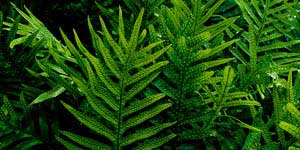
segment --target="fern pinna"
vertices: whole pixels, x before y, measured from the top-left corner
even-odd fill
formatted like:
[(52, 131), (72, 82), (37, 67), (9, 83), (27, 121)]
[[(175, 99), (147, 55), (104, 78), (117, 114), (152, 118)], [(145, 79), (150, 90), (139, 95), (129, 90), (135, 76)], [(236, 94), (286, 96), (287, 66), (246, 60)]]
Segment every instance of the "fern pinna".
[[(172, 133), (164, 134), (164, 137), (156, 134), (175, 124), (175, 122), (159, 123), (151, 123), (147, 121), (173, 105), (168, 102), (162, 102), (166, 94), (158, 93), (154, 93), (151, 95), (143, 96), (142, 91), (161, 73), (160, 68), (168, 64), (168, 61), (156, 61), (157, 58), (168, 50), (170, 46), (167, 46), (157, 51), (152, 53), (152, 49), (162, 44), (162, 40), (145, 46), (142, 42), (145, 37), (146, 30), (140, 33), (140, 28), (144, 11), (143, 9), (139, 14), (128, 41), (127, 36), (124, 31), (122, 12), (120, 8), (119, 17), (119, 29), (118, 27), (119, 40), (116, 42), (106, 27), (105, 23), (100, 16), (100, 21), (104, 38), (101, 38), (96, 32), (88, 18), (88, 24), (92, 39), (93, 47), (95, 51), (89, 51), (81, 42), (75, 30), (74, 31), (76, 46), (61, 32), (67, 47), (65, 47), (58, 43), (49, 44), (49, 49), (51, 54), (61, 69), (60, 73), (52, 69), (46, 61), (39, 61), (39, 65), (43, 70), (57, 79), (68, 76), (64, 79), (74, 82), (78, 90), (84, 94), (89, 104), (101, 118), (99, 119), (81, 112), (65, 102), (61, 102), (68, 111), (69, 111), (83, 124), (106, 139), (109, 143), (102, 142), (95, 140), (66, 131), (61, 131), (61, 135), (66, 135), (63, 137), (57, 135), (56, 139), (69, 149), (79, 149), (80, 146), (93, 149), (114, 149), (118, 150), (131, 148), (140, 149), (152, 149), (162, 145), (176, 136)], [(71, 57), (66, 55), (62, 52), (70, 51)], [(65, 137), (71, 139), (75, 144), (66, 140)], [(80, 67), (82, 72), (78, 72)]]
[[(186, 149), (199, 149), (200, 145), (204, 144), (209, 147), (213, 146), (216, 141), (210, 139), (218, 134), (213, 126), (216, 119), (220, 117), (221, 111), (227, 104), (231, 106), (250, 105), (259, 105), (257, 101), (250, 102), (250, 100), (243, 102), (234, 100), (243, 99), (249, 95), (246, 93), (229, 93), (234, 76), (232, 67), (227, 67), (224, 73), (224, 77), (214, 77), (214, 72), (210, 70), (234, 60), (233, 58), (217, 58), (221, 52), (237, 41), (235, 40), (225, 42), (223, 32), (236, 21), (237, 17), (227, 18), (220, 18), (221, 21), (215, 23), (207, 26), (206, 23), (214, 14), (214, 13), (224, 1), (211, 1), (205, 4), (200, 0), (193, 1), (192, 9), (189, 8), (183, 0), (174, 0), (172, 3), (174, 7), (170, 8), (162, 6), (159, 16), (159, 22), (160, 26), (159, 31), (160, 35), (156, 34), (154, 29), (150, 31), (153, 40), (162, 38), (167, 43), (171, 43), (172, 47), (167, 52), (166, 59), (171, 61), (163, 70), (163, 74), (153, 83), (157, 88), (171, 98), (175, 106), (168, 111), (171, 118), (177, 121), (177, 125), (172, 130), (178, 134), (176, 143), (173, 148)], [(193, 141), (193, 144), (187, 144), (187, 141)], [(211, 85), (216, 88), (210, 89)], [(222, 80), (225, 82), (219, 85)], [(227, 100), (232, 102), (225, 103)], [(211, 104), (214, 104), (212, 109)]]

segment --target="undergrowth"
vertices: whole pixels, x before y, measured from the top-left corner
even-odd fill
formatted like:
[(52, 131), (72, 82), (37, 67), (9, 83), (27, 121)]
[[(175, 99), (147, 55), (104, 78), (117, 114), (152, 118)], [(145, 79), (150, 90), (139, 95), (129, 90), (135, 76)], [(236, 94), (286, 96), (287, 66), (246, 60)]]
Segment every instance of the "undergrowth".
[[(49, 31), (47, 26), (34, 15), (27, 7), (21, 8), (12, 3), (15, 12), (9, 15), (0, 11), (0, 77), (0, 147), (4, 149), (93, 149), (115, 150), (130, 149), (176, 149), (180, 150), (197, 149), (241, 149), (245, 150), (266, 149), (300, 149), (300, 116), (299, 89), (300, 85), (299, 62), (299, 16), (300, 5), (298, 1), (274, 0), (174, 0), (168, 1), (160, 0), (150, 1), (144, 0), (115, 2), (110, 0), (101, 3), (95, 0), (95, 5), (101, 14), (85, 16), (86, 29), (73, 29), (73, 36), (62, 29), (57, 29), (61, 36), (56, 36)], [(66, 5), (65, 8), (77, 10), (90, 2), (83, 1)]]

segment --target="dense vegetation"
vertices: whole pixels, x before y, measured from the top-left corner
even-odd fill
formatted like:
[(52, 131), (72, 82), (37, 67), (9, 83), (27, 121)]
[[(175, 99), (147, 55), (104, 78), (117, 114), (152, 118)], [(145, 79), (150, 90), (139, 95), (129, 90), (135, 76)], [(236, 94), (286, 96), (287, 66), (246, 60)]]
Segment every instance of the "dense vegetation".
[(246, 150), (300, 150), (300, 35), (300, 4), (298, 0), (170, 0), (122, 0), (40, 1), (17, 0), (10, 2), (5, 0), (0, 3), (0, 149), (68, 149), (72, 150), (83, 149), (123, 150), (132, 149), (144, 150), (153, 149), (161, 149), (196, 150), (200, 149), (215, 150), (241, 149)]

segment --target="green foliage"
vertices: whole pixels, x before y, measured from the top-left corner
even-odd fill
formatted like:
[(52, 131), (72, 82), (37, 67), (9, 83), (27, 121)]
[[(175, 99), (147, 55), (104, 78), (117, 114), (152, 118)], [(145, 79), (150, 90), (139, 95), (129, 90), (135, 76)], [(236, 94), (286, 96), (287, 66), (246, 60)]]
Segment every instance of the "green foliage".
[[(287, 118), (285, 117), (281, 117), (279, 121), (278, 119), (278, 128), (279, 128), (287, 132), (297, 139), (298, 143), (300, 138), (299, 136), (300, 134), (299, 132), (300, 130), (299, 126), (300, 120), (300, 114), (299, 107), (295, 107), (299, 104), (299, 99), (298, 101), (297, 97), (294, 97), (294, 93), (298, 93), (298, 91), (296, 91), (296, 89), (299, 85), (299, 83), (295, 83), (295, 85), (293, 85), (292, 80), (293, 82), (292, 75), (292, 71), (290, 71), (288, 78), (288, 80), (285, 87), (287, 90), (286, 102), (284, 106), (283, 107), (284, 114), (280, 114), (283, 115), (288, 116)], [(285, 138), (284, 133), (281, 133), (281, 138)], [(296, 80), (298, 77), (299, 79), (299, 74), (298, 72)], [(293, 146), (288, 146), (291, 147)]]
[(240, 27), (236, 25), (233, 25), (231, 30), (227, 30), (228, 35), (232, 37), (236, 34), (241, 33), (241, 40), (237, 42), (237, 45), (231, 49), (231, 53), (242, 63), (239, 67), (240, 69), (240, 78), (242, 86), (251, 86), (256, 85), (260, 94), (262, 99), (265, 99), (264, 92), (271, 82), (269, 74), (277, 74), (277, 75), (288, 72), (292, 68), (296, 67), (299, 62), (298, 59), (298, 53), (288, 49), (293, 45), (298, 44), (300, 40), (287, 40), (287, 35), (289, 35), (291, 30), (285, 26), (281, 20), (284, 18), (288, 18), (289, 14), (288, 7), (293, 5), (293, 3), (287, 3), (282, 0), (270, 1), (258, 1), (236, 0), (236, 2), (240, 7), (243, 18), (247, 24)]
[[(63, 43), (49, 31), (47, 26), (25, 7), (24, 11), (11, 4), (21, 17), (10, 16), (5, 20), (6, 12), (0, 14), (0, 39), (1, 43), (0, 60), (0, 74), (5, 76), (5, 80), (0, 79), (0, 96), (16, 97), (21, 90), (32, 103), (28, 104), (24, 99), (18, 102), (4, 98), (1, 108), (0, 132), (3, 147), (10, 149), (26, 148), (23, 144), (29, 147), (40, 148), (42, 143), (53, 149), (59, 149), (63, 146), (67, 149), (224, 149), (260, 149), (264, 150), (275, 149), (298, 149), (300, 136), (299, 116), (300, 77), (298, 72), (299, 58), (299, 1), (272, 0), (187, 0), (174, 0), (170, 1), (154, 0), (95, 1), (95, 5), (87, 9), (93, 2), (82, 0), (65, 4), (59, 9), (76, 10), (81, 13), (94, 12), (96, 6), (100, 12), (99, 22), (95, 22), (96, 14), (90, 14), (87, 19), (88, 29), (73, 29), (74, 39), (69, 38), (69, 33), (64, 24), (60, 30)], [(16, 84), (11, 83), (21, 75), (17, 72), (8, 72), (16, 66), (21, 66), (14, 71), (26, 70), (28, 76)], [(101, 25), (101, 30), (95, 30), (96, 25)], [(18, 87), (17, 91), (9, 87)], [(79, 24), (85, 21), (77, 20)]]
[(31, 129), (27, 129), (22, 127), (21, 122), (23, 120), (29, 119), (28, 116), (29, 109), (27, 104), (26, 103), (22, 92), (20, 96), (20, 101), (17, 101), (17, 103), (21, 109), (22, 110), (21, 112), (17, 111), (16, 112), (17, 107), (15, 107), (9, 99), (5, 96), (3, 96), (3, 100), (1, 101), (0, 120), (0, 137), (1, 143), (0, 148), (3, 149), (29, 149), (34, 147), (42, 143), (42, 141), (40, 140), (31, 133), (27, 132)]
[[(174, 130), (179, 135), (177, 139), (176, 146), (180, 149), (185, 149), (188, 147), (199, 150), (200, 146), (194, 145), (185, 145), (186, 141), (192, 140), (197, 141), (199, 140), (203, 142), (214, 137), (219, 136), (218, 129), (215, 129), (213, 124), (217, 118), (221, 116), (223, 108), (228, 107), (247, 105), (254, 106), (260, 106), (258, 102), (252, 100), (241, 100), (249, 95), (242, 92), (230, 93), (229, 90), (231, 88), (234, 77), (233, 67), (226, 67), (223, 77), (212, 77), (215, 73), (212, 69), (234, 60), (233, 58), (222, 58), (216, 59), (222, 52), (238, 40), (231, 40), (227, 42), (223, 40), (224, 37), (223, 32), (236, 21), (237, 17), (227, 18), (221, 18), (222, 20), (212, 25), (205, 25), (214, 13), (224, 1), (211, 1), (210, 3), (204, 4), (199, 0), (194, 1), (191, 10), (182, 0), (174, 0), (172, 3), (174, 7), (170, 8), (163, 6), (160, 11), (160, 27), (161, 39), (172, 44), (172, 48), (167, 53), (167, 59), (171, 61), (163, 71), (163, 76), (157, 80), (154, 84), (157, 88), (171, 98), (174, 104), (174, 108), (171, 111), (170, 117), (177, 121), (178, 123)], [(206, 147), (213, 146), (213, 143), (205, 142)], [(214, 86), (214, 91), (209, 87)], [(204, 125), (197, 125), (197, 123), (202, 124)], [(212, 103), (213, 107), (209, 107)], [(205, 90), (204, 94), (201, 92)], [(211, 83), (206, 81), (212, 81)]]
[[(91, 34), (94, 50), (98, 57), (94, 55), (83, 46), (75, 30), (74, 31), (76, 46), (69, 40), (65, 34), (61, 31), (62, 35), (67, 47), (62, 46), (60, 43), (51, 43), (49, 49), (51, 54), (56, 62), (58, 67), (62, 70), (69, 80), (75, 83), (79, 91), (83, 93), (92, 109), (102, 118), (101, 121), (77, 110), (71, 106), (63, 102), (64, 107), (73, 114), (76, 119), (96, 133), (106, 138), (111, 142), (110, 144), (98, 143), (98, 147), (109, 147), (119, 149), (129, 146), (138, 142), (134, 147), (146, 149), (151, 149), (160, 146), (176, 136), (172, 133), (167, 136), (154, 136), (166, 128), (172, 126), (175, 122), (151, 124), (145, 124), (150, 119), (156, 116), (172, 105), (171, 103), (161, 102), (164, 95), (159, 93), (146, 97), (140, 94), (160, 73), (160, 68), (166, 65), (169, 61), (164, 61), (154, 62), (156, 58), (163, 54), (169, 47), (164, 48), (153, 54), (148, 52), (159, 44), (155, 43), (145, 46), (138, 43), (140, 35), (140, 29), (143, 13), (143, 9), (139, 14), (129, 39), (125, 38), (122, 13), (120, 9), (120, 22), (119, 29), (120, 41), (122, 45), (117, 43), (107, 29), (102, 17), (100, 19), (104, 35), (103, 39), (96, 33), (91, 24), (90, 20), (88, 20), (89, 29)], [(40, 67), (48, 74), (55, 74), (58, 78), (61, 72), (55, 72), (48, 62), (39, 62)], [(57, 140), (70, 149), (77, 147), (57, 136)], [(70, 53), (75, 60), (75, 62), (66, 59), (66, 53)], [(72, 65), (68, 65), (69, 62), (80, 67), (81, 73), (78, 70), (72, 69)], [(68, 134), (71, 140), (77, 139), (74, 134)], [(95, 145), (85, 145), (74, 141), (78, 144), (90, 148)], [(38, 103), (43, 101), (38, 98), (32, 103)], [(116, 57), (112, 57), (112, 53), (116, 53)], [(150, 59), (147, 61), (143, 61), (146, 57)], [(148, 139), (146, 142), (140, 142), (144, 139)], [(61, 50), (68, 51), (61, 54)], [(81, 136), (80, 138), (88, 139)], [(146, 125), (140, 126), (143, 123)]]

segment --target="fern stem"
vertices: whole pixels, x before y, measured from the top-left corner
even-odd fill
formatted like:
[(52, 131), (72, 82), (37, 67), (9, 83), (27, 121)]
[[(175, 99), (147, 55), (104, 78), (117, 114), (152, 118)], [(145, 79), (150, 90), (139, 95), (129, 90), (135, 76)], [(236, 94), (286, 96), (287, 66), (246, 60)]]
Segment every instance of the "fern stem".
[(122, 128), (123, 120), (122, 112), (124, 108), (123, 100), (123, 96), (125, 92), (125, 86), (126, 88), (125, 81), (125, 77), (127, 77), (126, 73), (127, 74), (129, 70), (129, 64), (131, 59), (132, 53), (135, 50), (130, 50), (125, 62), (125, 67), (122, 73), (122, 77), (120, 85), (120, 90), (119, 103), (118, 120), (117, 137), (117, 141), (116, 150), (122, 150), (121, 143), (122, 137), (124, 132)]

